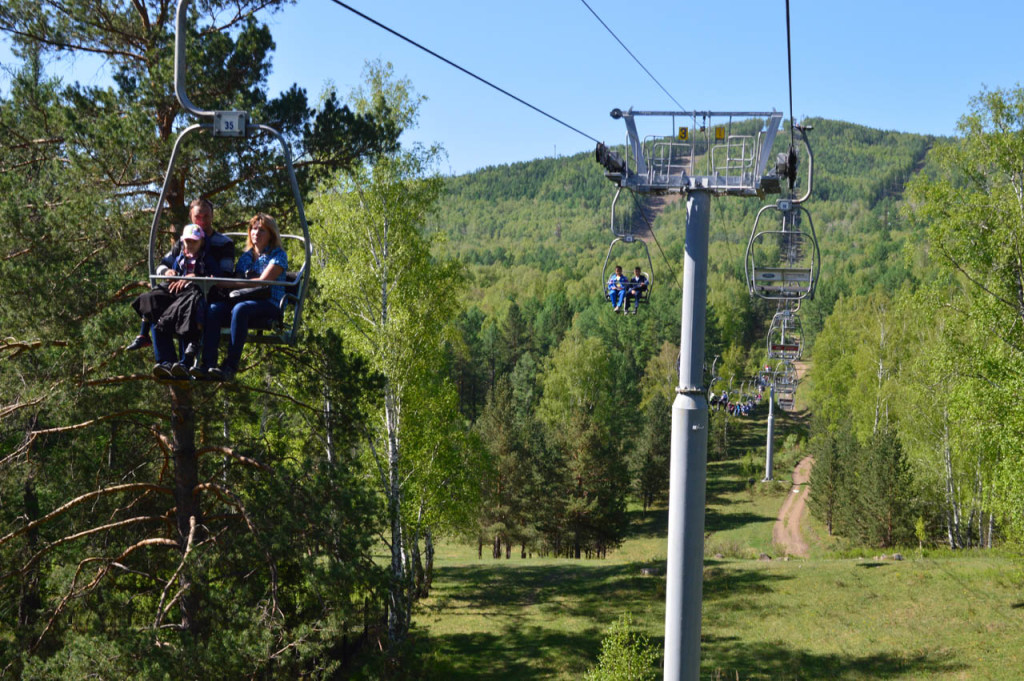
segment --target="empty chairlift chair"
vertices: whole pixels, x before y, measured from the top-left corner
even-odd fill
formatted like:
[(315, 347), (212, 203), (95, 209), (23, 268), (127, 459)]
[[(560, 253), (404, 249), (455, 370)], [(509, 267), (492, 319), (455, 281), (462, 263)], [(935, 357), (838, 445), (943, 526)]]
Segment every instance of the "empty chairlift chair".
[(798, 360), (802, 357), (803, 343), (802, 332), (799, 318), (795, 312), (788, 310), (781, 310), (774, 315), (767, 336), (767, 353), (769, 358), (793, 361)]
[[(809, 212), (789, 199), (780, 199), (776, 203), (762, 207), (758, 212), (747, 247), (745, 261), (745, 270), (749, 291), (754, 295), (768, 300), (797, 301), (807, 298), (812, 298), (820, 267), (820, 255), (812, 221)], [(782, 220), (769, 225), (772, 217)]]

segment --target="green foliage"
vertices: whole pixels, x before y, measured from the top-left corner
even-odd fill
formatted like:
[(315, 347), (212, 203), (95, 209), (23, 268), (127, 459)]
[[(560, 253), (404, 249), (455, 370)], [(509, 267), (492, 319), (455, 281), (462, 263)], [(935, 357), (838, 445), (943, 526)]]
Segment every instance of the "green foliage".
[(635, 418), (642, 421), (642, 428), (635, 447), (627, 453), (627, 462), (635, 496), (639, 498), (645, 511), (654, 503), (655, 499), (668, 490), (671, 431), (671, 402), (660, 392), (654, 394), (647, 403), (635, 409)]
[(809, 447), (810, 455), (814, 457), (814, 465), (811, 471), (808, 505), (812, 513), (825, 525), (829, 535), (833, 534), (844, 480), (843, 466), (851, 462), (854, 454), (849, 449), (850, 439), (834, 432), (825, 431), (817, 434), (811, 439)]
[[(85, 678), (86, 672), (112, 678), (239, 678), (247, 675), (324, 677), (346, 664), (362, 632), (374, 629), (383, 612), (382, 574), (369, 556), (377, 510), (354, 452), (377, 382), (330, 328), (321, 327), (303, 339), (301, 349), (248, 347), (237, 384), (181, 386), (173, 393), (150, 379), (148, 357), (122, 352), (139, 321), (127, 304), (143, 288), (153, 186), (164, 174), (174, 129), (187, 122), (171, 92), (173, 14), (159, 3), (94, 3), (58, 8), (52, 3), (4, 3), (0, 24), (23, 60), (0, 104), (0, 157), (0, 272), (11, 292), (0, 310), (0, 499), (0, 632), (0, 670), (29, 678)], [(280, 3), (210, 3), (190, 16), (190, 93), (199, 106), (248, 109), (255, 120), (278, 125), (302, 158), (299, 182), (307, 189), (317, 169), (334, 171), (373, 151), (393, 147), (400, 131), (326, 101), (318, 112), (307, 108), (304, 92), (295, 88), (268, 102), (265, 90), (273, 41), (257, 13)], [(199, 195), (215, 197), (215, 226), (224, 231), (259, 208), (289, 223), (296, 206), (272, 168), (281, 150), (255, 139), (251, 146), (202, 137), (182, 150), (161, 228), (178, 234), (187, 202)], [(108, 87), (66, 86), (45, 74), (47, 58), (72, 58), (81, 48), (107, 56), (115, 81)], [(186, 402), (195, 415), (195, 448), (172, 441), (169, 401)], [(191, 548), (176, 524), (177, 499), (195, 499), (197, 525)], [(176, 496), (180, 460), (196, 462), (200, 487)], [(312, 320), (321, 314), (313, 297), (306, 306)], [(346, 146), (333, 148), (332, 136), (347, 138)]]
[(547, 435), (566, 473), (564, 487), (556, 494), (565, 504), (560, 514), (564, 519), (564, 535), (556, 543), (556, 550), (578, 558), (585, 552), (600, 555), (620, 542), (625, 528), (625, 498), (628, 480), (615, 433), (616, 426), (624, 423), (623, 414), (627, 413), (626, 395), (615, 389), (613, 364), (620, 359), (595, 338), (581, 339), (578, 334), (569, 333), (553, 354), (543, 377), (543, 395), (537, 407), (538, 418), (547, 426)]
[(647, 636), (634, 631), (632, 617), (627, 613), (610, 626), (602, 643), (598, 666), (588, 672), (583, 678), (587, 681), (652, 681), (658, 677), (661, 648), (651, 644)]

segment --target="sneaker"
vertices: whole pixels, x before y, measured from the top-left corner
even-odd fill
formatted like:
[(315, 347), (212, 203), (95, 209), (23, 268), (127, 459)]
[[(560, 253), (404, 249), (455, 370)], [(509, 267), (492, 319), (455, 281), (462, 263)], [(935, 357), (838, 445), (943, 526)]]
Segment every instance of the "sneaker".
[(172, 363), (169, 369), (172, 378), (179, 379), (185, 379), (189, 378), (189, 372), (185, 365), (181, 363)]
[(152, 340), (149, 336), (141, 335), (137, 335), (134, 339), (125, 349), (129, 351), (132, 351), (152, 346)]
[(221, 367), (214, 367), (209, 369), (207, 373), (211, 380), (220, 381), (233, 381), (237, 370), (229, 367), (223, 366)]
[(197, 365), (190, 368), (188, 372), (191, 377), (196, 380), (211, 380), (210, 370), (206, 367)]
[(173, 377), (172, 370), (172, 364), (168, 362), (163, 362), (155, 365), (152, 372), (155, 377), (165, 379), (169, 379)]

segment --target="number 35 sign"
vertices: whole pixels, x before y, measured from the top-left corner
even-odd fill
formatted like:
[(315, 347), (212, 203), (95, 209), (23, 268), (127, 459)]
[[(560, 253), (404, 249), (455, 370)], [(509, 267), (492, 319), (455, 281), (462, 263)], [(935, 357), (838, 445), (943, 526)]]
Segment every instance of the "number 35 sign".
[(239, 111), (218, 111), (214, 113), (214, 123), (213, 132), (214, 136), (239, 137), (245, 136), (248, 122), (248, 113)]

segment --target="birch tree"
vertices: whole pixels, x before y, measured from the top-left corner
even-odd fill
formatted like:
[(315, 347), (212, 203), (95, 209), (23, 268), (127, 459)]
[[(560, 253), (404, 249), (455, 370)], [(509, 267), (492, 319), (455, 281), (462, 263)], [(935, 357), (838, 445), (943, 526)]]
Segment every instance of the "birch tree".
[(380, 403), (365, 438), (370, 466), (383, 501), (386, 539), (390, 553), (389, 617), (388, 633), (391, 644), (402, 642), (409, 629), (412, 603), (416, 592), (414, 554), (425, 516), (442, 513), (440, 496), (448, 499), (454, 508), (468, 493), (464, 473), (468, 468), (456, 462), (464, 452), (451, 441), (459, 434), (449, 426), (459, 421), (453, 387), (446, 378), (444, 342), (452, 338), (462, 275), (456, 263), (439, 263), (430, 256), (430, 244), (419, 231), (438, 200), (443, 180), (428, 171), (438, 149), (417, 148), (379, 157), (347, 174), (317, 197), (311, 209), (324, 268), (320, 280), (325, 303), (339, 323), (348, 346), (360, 353), (381, 379)]
[[(1024, 88), (985, 90), (971, 100), (968, 113), (958, 122), (960, 136), (936, 147), (929, 156), (934, 171), (916, 176), (908, 186), (908, 216), (927, 229), (929, 253), (962, 283), (964, 294), (955, 308), (955, 327), (980, 340), (969, 366), (986, 385), (983, 395), (974, 389), (973, 398), (962, 403), (972, 416), (963, 423), (971, 429), (970, 446), (978, 455), (979, 477), (973, 486), (983, 492), (986, 477), (992, 480), (992, 507), (999, 511), (1012, 537), (1024, 542), (1024, 528), (1019, 510), (1024, 502), (1024, 456), (1020, 392), (1024, 379), (1024, 228)], [(983, 442), (988, 453), (976, 449)]]

